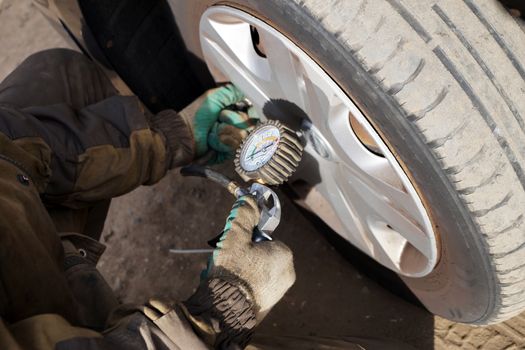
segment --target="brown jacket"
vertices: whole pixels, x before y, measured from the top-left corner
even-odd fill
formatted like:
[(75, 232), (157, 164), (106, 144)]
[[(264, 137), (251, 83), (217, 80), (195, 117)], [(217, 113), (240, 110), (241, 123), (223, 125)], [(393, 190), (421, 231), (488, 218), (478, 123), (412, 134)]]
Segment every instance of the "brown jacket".
[(169, 169), (191, 161), (193, 154), (192, 136), (183, 119), (171, 110), (155, 116), (147, 114), (136, 97), (119, 95), (98, 68), (85, 57), (73, 51), (58, 49), (42, 52), (31, 56), (0, 84), (0, 349), (203, 349), (207, 347), (195, 333), (187, 318), (189, 314), (183, 305), (168, 308), (157, 302), (141, 307), (120, 306), (109, 287), (94, 266), (105, 248), (98, 241), (110, 199), (145, 184), (153, 184), (162, 178)]

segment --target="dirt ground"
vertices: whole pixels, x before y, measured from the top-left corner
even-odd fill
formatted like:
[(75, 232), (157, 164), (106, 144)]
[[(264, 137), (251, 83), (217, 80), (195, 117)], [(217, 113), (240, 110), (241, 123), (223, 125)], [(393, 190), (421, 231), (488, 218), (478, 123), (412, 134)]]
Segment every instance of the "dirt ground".
[[(260, 333), (284, 335), (301, 335), (378, 337), (400, 341), (420, 349), (525, 349), (525, 314), (503, 324), (482, 328), (456, 324), (431, 315), (426, 311), (395, 296), (366, 277), (332, 248), (326, 241), (321, 230), (306, 219), (284, 194), (282, 223), (275, 235), (289, 245), (294, 252), (298, 278), (296, 284), (262, 324)], [(233, 200), (225, 191), (200, 179), (183, 178), (174, 171), (155, 186), (139, 188), (131, 193), (113, 200), (102, 240), (108, 246), (99, 267), (123, 302), (140, 302), (151, 296), (180, 300), (188, 296), (197, 286), (199, 273), (205, 265), (206, 255), (176, 255), (168, 253), (170, 248), (203, 248), (207, 240), (219, 232)], [(28, 0), (0, 0), (0, 81), (29, 54), (42, 49), (56, 47), (71, 47), (53, 29)], [(222, 167), (222, 171), (231, 172), (231, 163)]]

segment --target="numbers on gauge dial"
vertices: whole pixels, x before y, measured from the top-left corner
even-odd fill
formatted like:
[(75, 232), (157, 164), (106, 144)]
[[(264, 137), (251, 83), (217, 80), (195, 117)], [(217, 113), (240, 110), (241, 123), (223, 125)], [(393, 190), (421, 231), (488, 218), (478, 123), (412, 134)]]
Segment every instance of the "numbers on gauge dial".
[(278, 128), (273, 126), (265, 126), (261, 128), (254, 130), (249, 136), (242, 148), (240, 156), (240, 166), (246, 171), (255, 171), (265, 165), (272, 157), (275, 153), (277, 151), (280, 139), (280, 132)]

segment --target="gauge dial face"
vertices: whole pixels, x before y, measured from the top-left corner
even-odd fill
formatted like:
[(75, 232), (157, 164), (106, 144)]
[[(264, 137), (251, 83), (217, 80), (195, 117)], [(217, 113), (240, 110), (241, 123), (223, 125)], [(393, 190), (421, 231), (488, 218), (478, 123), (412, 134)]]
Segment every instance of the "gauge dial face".
[(278, 128), (272, 125), (268, 125), (255, 130), (249, 136), (244, 145), (240, 155), (240, 166), (246, 171), (250, 172), (255, 171), (265, 165), (270, 160), (277, 150), (280, 140), (280, 132)]

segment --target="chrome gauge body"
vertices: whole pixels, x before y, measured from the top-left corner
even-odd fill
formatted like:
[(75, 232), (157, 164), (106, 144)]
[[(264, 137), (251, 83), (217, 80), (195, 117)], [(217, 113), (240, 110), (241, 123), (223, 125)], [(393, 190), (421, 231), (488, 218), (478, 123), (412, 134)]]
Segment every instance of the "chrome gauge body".
[(242, 178), (246, 181), (254, 180), (269, 185), (276, 185), (281, 184), (287, 180), (290, 175), (294, 172), (298, 165), (302, 155), (303, 148), (298, 138), (296, 133), (276, 120), (271, 120), (257, 126), (242, 143), (239, 149), (235, 160), (236, 170)]

